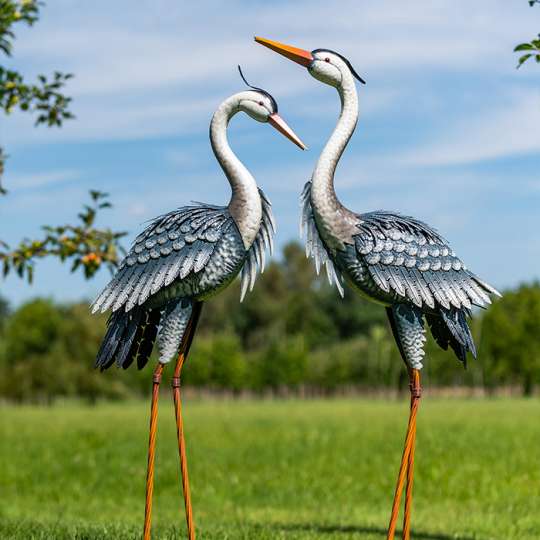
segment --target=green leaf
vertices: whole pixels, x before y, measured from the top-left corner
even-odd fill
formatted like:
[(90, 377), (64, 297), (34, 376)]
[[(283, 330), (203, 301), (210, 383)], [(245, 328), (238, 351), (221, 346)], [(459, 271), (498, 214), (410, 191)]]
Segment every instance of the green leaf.
[(527, 50), (533, 50), (534, 48), (534, 46), (530, 43), (523, 43), (518, 45), (514, 48), (514, 52), (522, 51)]
[(524, 62), (528, 60), (529, 57), (533, 56), (532, 53), (528, 53), (530, 54), (526, 54), (520, 57), (518, 61), (518, 66), (517, 64), (516, 68), (522, 67), (521, 66)]

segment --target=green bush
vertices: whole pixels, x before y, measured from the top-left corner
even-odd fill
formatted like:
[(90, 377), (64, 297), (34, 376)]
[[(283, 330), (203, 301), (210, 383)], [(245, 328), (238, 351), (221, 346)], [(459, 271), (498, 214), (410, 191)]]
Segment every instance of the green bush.
[(306, 349), (305, 342), (302, 336), (293, 336), (274, 340), (261, 353), (257, 355), (254, 362), (255, 370), (255, 374), (254, 387), (259, 390), (269, 389), (276, 390), (281, 388), (286, 389), (296, 389), (306, 382), (306, 378), (308, 367), (308, 353)]
[(531, 395), (535, 385), (540, 384), (540, 284), (536, 283), (530, 285), (523, 285), (514, 291), (507, 291), (502, 299), (497, 300), (491, 308), (485, 314), (482, 320), (481, 332), (482, 338), (482, 349), (489, 361), (490, 368), (486, 374), (487, 384), (491, 386), (510, 383), (521, 384), (524, 395)]
[[(342, 300), (323, 278), (317, 277), (298, 245), (285, 248), (283, 262), (273, 262), (258, 280), (256, 287), (243, 304), (238, 303), (238, 283), (232, 286), (205, 305), (193, 348), (182, 374), (183, 383), (195, 388), (238, 393), (243, 391), (284, 393), (309, 391), (333, 393), (349, 387), (405, 389), (407, 384), (406, 371), (390, 332), (383, 308), (365, 301), (349, 290)], [(59, 397), (81, 397), (91, 402), (102, 398), (118, 399), (149, 394), (151, 387), (151, 367), (138, 371), (135, 366), (125, 371), (112, 368), (102, 374), (93, 368), (95, 356), (104, 335), (106, 316), (90, 316), (87, 303), (60, 305), (49, 300), (35, 299), (10, 312), (6, 303), (0, 300), (0, 398), (16, 401), (50, 402)], [(531, 394), (540, 382), (540, 284), (530, 284), (508, 292), (485, 312), (475, 313), (471, 326), (479, 351), (478, 361), (471, 358), (465, 371), (451, 351), (442, 351), (430, 337), (427, 342), (423, 378), (425, 386), (465, 386), (492, 389), (502, 385), (521, 386), (523, 394)], [(155, 351), (149, 365), (156, 364)], [(173, 371), (168, 366), (166, 377)]]

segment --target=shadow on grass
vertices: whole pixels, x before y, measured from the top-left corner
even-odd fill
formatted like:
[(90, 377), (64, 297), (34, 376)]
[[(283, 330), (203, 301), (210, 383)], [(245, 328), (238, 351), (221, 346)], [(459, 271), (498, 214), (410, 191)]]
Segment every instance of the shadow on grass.
[[(303, 523), (295, 524), (279, 524), (275, 526), (284, 532), (301, 531), (312, 532), (324, 534), (347, 533), (353, 533), (379, 535), (383, 538), (386, 538), (387, 530), (382, 528), (356, 525), (326, 525)], [(475, 540), (472, 536), (449, 535), (437, 533), (433, 533), (411, 530), (411, 537), (415, 539), (426, 540)], [(396, 530), (396, 538), (401, 538), (401, 530)]]
[[(43, 523), (25, 520), (6, 522), (0, 521), (0, 540), (8, 540), (141, 540), (140, 529), (138, 525), (74, 523), (70, 524), (52, 523)], [(305, 523), (248, 523), (244, 523), (240, 526), (230, 523), (214, 523), (208, 528), (200, 531), (200, 537), (210, 540), (219, 540), (225, 538), (273, 539), (278, 536), (277, 532), (296, 537), (295, 532), (301, 537), (322, 538), (326, 535), (353, 534), (363, 536), (386, 538), (386, 529), (359, 525), (340, 525)], [(175, 527), (159, 526), (153, 528), (152, 540), (181, 540), (185, 538), (185, 532)], [(476, 540), (470, 536), (444, 534), (413, 531), (411, 537), (415, 540)], [(396, 538), (401, 538), (401, 531), (396, 531)]]

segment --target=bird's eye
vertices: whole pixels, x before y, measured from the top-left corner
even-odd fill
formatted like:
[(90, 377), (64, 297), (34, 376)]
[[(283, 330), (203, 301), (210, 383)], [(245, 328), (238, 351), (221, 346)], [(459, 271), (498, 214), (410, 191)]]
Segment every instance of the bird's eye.
[(328, 57), (327, 57), (323, 60), (325, 60), (325, 62), (329, 63), (330, 62), (330, 58)]
[(261, 106), (263, 106), (263, 102), (261, 101), (260, 101), (257, 103)]

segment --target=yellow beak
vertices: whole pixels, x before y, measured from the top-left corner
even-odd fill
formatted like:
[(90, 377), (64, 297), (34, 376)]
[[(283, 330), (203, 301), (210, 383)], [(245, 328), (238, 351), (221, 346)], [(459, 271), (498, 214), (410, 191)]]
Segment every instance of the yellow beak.
[(299, 64), (305, 67), (308, 67), (314, 58), (311, 52), (275, 41), (259, 37), (254, 37), (255, 41)]
[(307, 147), (294, 132), (280, 116), (276, 112), (275, 114), (270, 115), (268, 121), (275, 129), (284, 135), (290, 140), (303, 150), (307, 150)]

